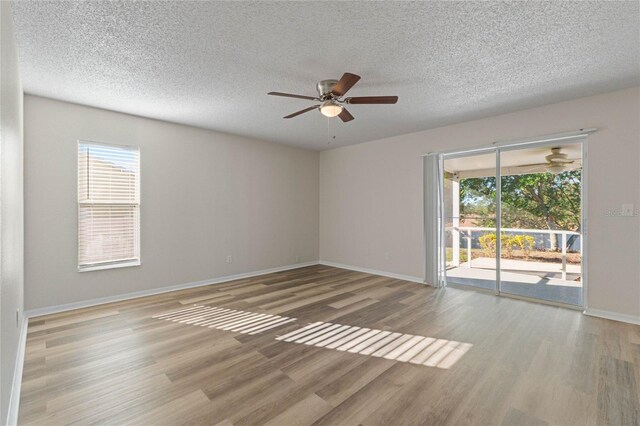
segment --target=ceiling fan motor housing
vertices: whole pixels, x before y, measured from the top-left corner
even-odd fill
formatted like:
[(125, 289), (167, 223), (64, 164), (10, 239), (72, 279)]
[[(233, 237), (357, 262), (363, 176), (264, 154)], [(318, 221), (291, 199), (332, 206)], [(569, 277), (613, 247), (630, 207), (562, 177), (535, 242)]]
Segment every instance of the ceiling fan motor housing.
[(561, 152), (561, 148), (556, 147), (551, 149), (552, 154), (546, 156), (545, 158), (549, 164), (566, 164), (573, 163), (573, 160), (568, 159), (568, 154)]
[(319, 97), (323, 100), (328, 99), (332, 97), (331, 92), (336, 84), (337, 84), (339, 80), (330, 79), (326, 80), (322, 80), (317, 83), (316, 87)]

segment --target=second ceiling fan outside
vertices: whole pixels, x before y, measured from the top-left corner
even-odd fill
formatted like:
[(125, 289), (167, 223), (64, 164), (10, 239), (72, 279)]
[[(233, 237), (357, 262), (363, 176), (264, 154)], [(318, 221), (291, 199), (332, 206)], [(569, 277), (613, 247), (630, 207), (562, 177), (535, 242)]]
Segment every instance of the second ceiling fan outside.
[(344, 104), (395, 104), (398, 100), (398, 96), (378, 96), (352, 97), (342, 98), (346, 93), (359, 81), (361, 77), (357, 75), (345, 72), (340, 80), (323, 80), (317, 83), (316, 88), (319, 96), (315, 97), (278, 92), (269, 92), (268, 95), (287, 97), (318, 101), (321, 103), (290, 114), (282, 118), (289, 119), (313, 110), (319, 109), (321, 113), (327, 117), (333, 117), (337, 116), (344, 122), (348, 122), (355, 119), (344, 106)]

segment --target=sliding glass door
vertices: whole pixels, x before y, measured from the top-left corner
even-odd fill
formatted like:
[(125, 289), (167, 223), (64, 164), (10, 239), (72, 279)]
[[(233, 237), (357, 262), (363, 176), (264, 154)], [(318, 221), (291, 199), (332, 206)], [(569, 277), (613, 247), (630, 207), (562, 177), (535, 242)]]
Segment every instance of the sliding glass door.
[(504, 293), (571, 305), (582, 306), (582, 164), (582, 143), (578, 142), (500, 150), (500, 190), (501, 224), (500, 291)]
[(493, 148), (474, 152), (444, 154), (442, 158), (440, 210), (445, 262), (443, 275), (447, 284), (474, 287), (514, 296), (536, 299), (567, 305), (583, 306), (583, 190), (584, 140), (575, 138), (571, 140)]

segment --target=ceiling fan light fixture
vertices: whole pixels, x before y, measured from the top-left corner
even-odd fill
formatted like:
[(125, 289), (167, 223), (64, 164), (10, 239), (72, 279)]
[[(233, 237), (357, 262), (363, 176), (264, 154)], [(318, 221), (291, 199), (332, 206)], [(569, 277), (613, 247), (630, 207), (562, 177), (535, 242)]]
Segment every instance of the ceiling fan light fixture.
[(557, 164), (552, 164), (547, 167), (547, 169), (550, 173), (557, 174), (564, 172), (566, 169), (566, 165), (561, 163)]
[(328, 100), (322, 104), (320, 108), (320, 112), (325, 116), (330, 118), (338, 116), (343, 110), (343, 106), (332, 100)]

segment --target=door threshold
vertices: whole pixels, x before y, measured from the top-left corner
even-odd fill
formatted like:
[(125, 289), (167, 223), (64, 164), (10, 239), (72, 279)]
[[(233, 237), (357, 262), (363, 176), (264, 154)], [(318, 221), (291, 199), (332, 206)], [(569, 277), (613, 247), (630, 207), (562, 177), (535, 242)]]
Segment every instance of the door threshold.
[(447, 283), (447, 287), (450, 287), (463, 290), (470, 290), (485, 294), (530, 302), (551, 306), (559, 307), (579, 311), (583, 311), (585, 307), (581, 306), (568, 304), (560, 302), (555, 302), (547, 300), (534, 298), (506, 293), (500, 293), (493, 290), (487, 289), (480, 287), (476, 287), (453, 283)]

